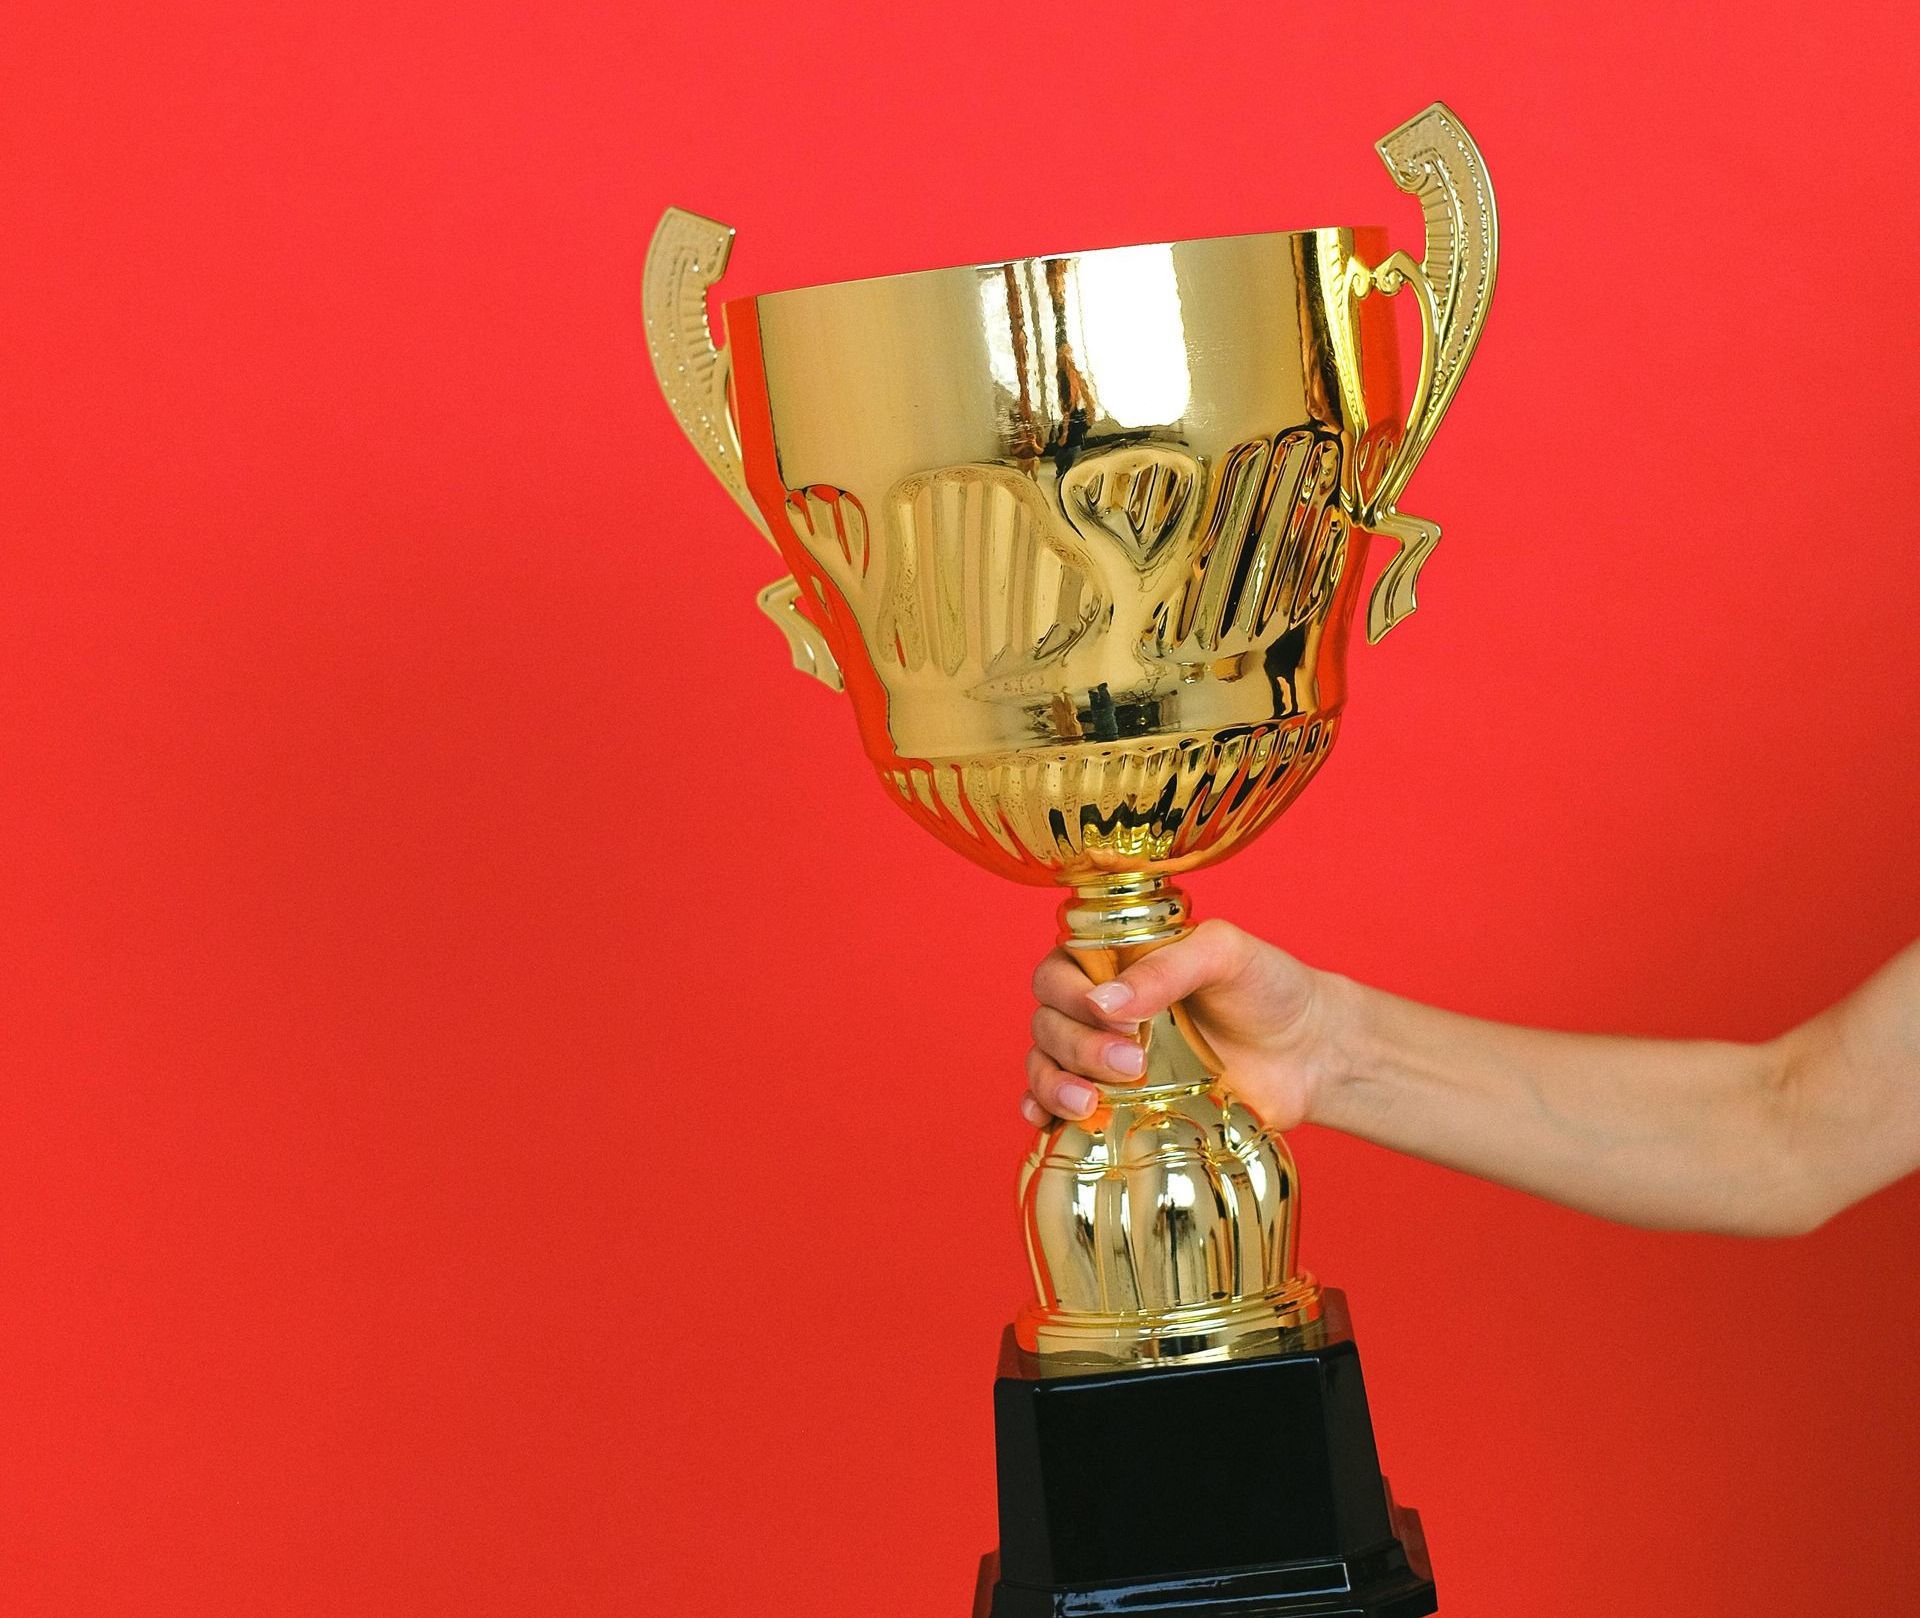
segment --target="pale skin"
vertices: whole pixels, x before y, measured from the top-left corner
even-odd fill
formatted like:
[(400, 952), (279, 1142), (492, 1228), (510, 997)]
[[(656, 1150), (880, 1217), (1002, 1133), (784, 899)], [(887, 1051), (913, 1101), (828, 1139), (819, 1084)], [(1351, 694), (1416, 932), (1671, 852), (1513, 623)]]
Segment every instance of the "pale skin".
[(1653, 1228), (1759, 1236), (1799, 1235), (1920, 1166), (1920, 942), (1908, 947), (1838, 1005), (1766, 1043), (1660, 1040), (1551, 1032), (1488, 1022), (1431, 1008), (1316, 969), (1230, 924), (1215, 920), (1136, 962), (1114, 982), (1095, 987), (1067, 952), (1055, 949), (1035, 972), (1036, 1011), (1022, 1109), (1031, 1123), (1086, 1117), (1100, 1102), (1096, 1086), (1136, 1081), (1142, 1061), (1135, 1026), (1181, 999), (1242, 1097), (1278, 1129), (1309, 1121), (1618, 1222)]

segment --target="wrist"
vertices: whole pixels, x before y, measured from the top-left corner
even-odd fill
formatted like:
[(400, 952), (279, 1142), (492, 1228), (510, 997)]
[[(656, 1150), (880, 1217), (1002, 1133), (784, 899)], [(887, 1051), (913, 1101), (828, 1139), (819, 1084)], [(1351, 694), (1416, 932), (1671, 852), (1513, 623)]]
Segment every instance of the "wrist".
[(1350, 1111), (1352, 1095), (1367, 1068), (1365, 1052), (1371, 1038), (1370, 991), (1357, 982), (1334, 973), (1315, 970), (1311, 972), (1310, 1011), (1312, 1037), (1306, 1117), (1309, 1122), (1332, 1123)]

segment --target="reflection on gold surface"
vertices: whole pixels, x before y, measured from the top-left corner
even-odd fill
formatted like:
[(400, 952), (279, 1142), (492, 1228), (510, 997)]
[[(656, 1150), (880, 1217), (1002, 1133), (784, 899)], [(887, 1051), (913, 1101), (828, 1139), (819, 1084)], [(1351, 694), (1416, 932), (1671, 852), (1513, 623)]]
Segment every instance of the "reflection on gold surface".
[[(707, 332), (705, 294), (723, 268), (730, 231), (670, 209), (649, 252), (645, 309), (655, 373), (690, 442), (777, 547), (790, 572), (761, 594), (801, 668), (848, 691), (869, 757), (890, 796), (939, 839), (1010, 879), (1071, 887), (1065, 936), (1097, 976), (1180, 934), (1186, 903), (1167, 878), (1223, 856), (1283, 811), (1324, 762), (1340, 726), (1350, 621), (1371, 536), (1398, 546), (1371, 597), (1368, 634), (1376, 640), (1413, 609), (1415, 578), (1439, 531), (1396, 505), (1456, 389), (1487, 312), (1497, 251), (1494, 205), (1479, 152), (1451, 112), (1437, 104), (1379, 143), (1391, 176), (1426, 209), (1424, 257), (1386, 252), (1381, 230), (1344, 228), (1156, 244), (819, 286), (727, 302), (725, 350)], [(1315, 1287), (1296, 1265), (1298, 1186), (1286, 1145), (1243, 1106), (1178, 1009), (1149, 1029), (1146, 1083), (1108, 1091), (1094, 1118), (1046, 1130), (1022, 1177), (1021, 1206), (1039, 1297), (1020, 1319), (1022, 1343), (1047, 1357), (1129, 1362), (1233, 1353), (1315, 1318)], [(1423, 357), (1403, 409), (1395, 368), (1395, 319), (1415, 319)]]

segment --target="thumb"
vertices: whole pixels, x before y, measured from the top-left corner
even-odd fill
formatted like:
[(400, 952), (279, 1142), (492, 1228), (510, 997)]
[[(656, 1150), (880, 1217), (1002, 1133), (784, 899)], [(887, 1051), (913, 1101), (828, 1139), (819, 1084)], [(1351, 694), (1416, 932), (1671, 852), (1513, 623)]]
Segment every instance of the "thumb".
[(1159, 1014), (1176, 1001), (1211, 986), (1231, 981), (1247, 971), (1255, 958), (1256, 940), (1225, 920), (1209, 919), (1181, 938), (1145, 956), (1109, 982), (1088, 989), (1087, 999), (1100, 1016), (1111, 1022), (1144, 1022)]

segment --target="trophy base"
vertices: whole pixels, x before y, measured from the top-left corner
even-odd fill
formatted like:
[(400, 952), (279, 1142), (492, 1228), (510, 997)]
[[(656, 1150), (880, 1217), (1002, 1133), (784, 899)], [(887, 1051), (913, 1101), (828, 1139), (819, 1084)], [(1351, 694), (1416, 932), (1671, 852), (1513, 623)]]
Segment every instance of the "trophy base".
[(1342, 1294), (1328, 1290), (1323, 1315), (1265, 1354), (1209, 1363), (1087, 1373), (1056, 1368), (1021, 1350), (1010, 1331), (1004, 1342), (995, 1395), (1001, 1545), (982, 1562), (974, 1618), (1096, 1618), (1104, 1615), (1205, 1613), (1208, 1618), (1424, 1618), (1437, 1604), (1417, 1515), (1396, 1507), (1380, 1472), (1361, 1370)]

